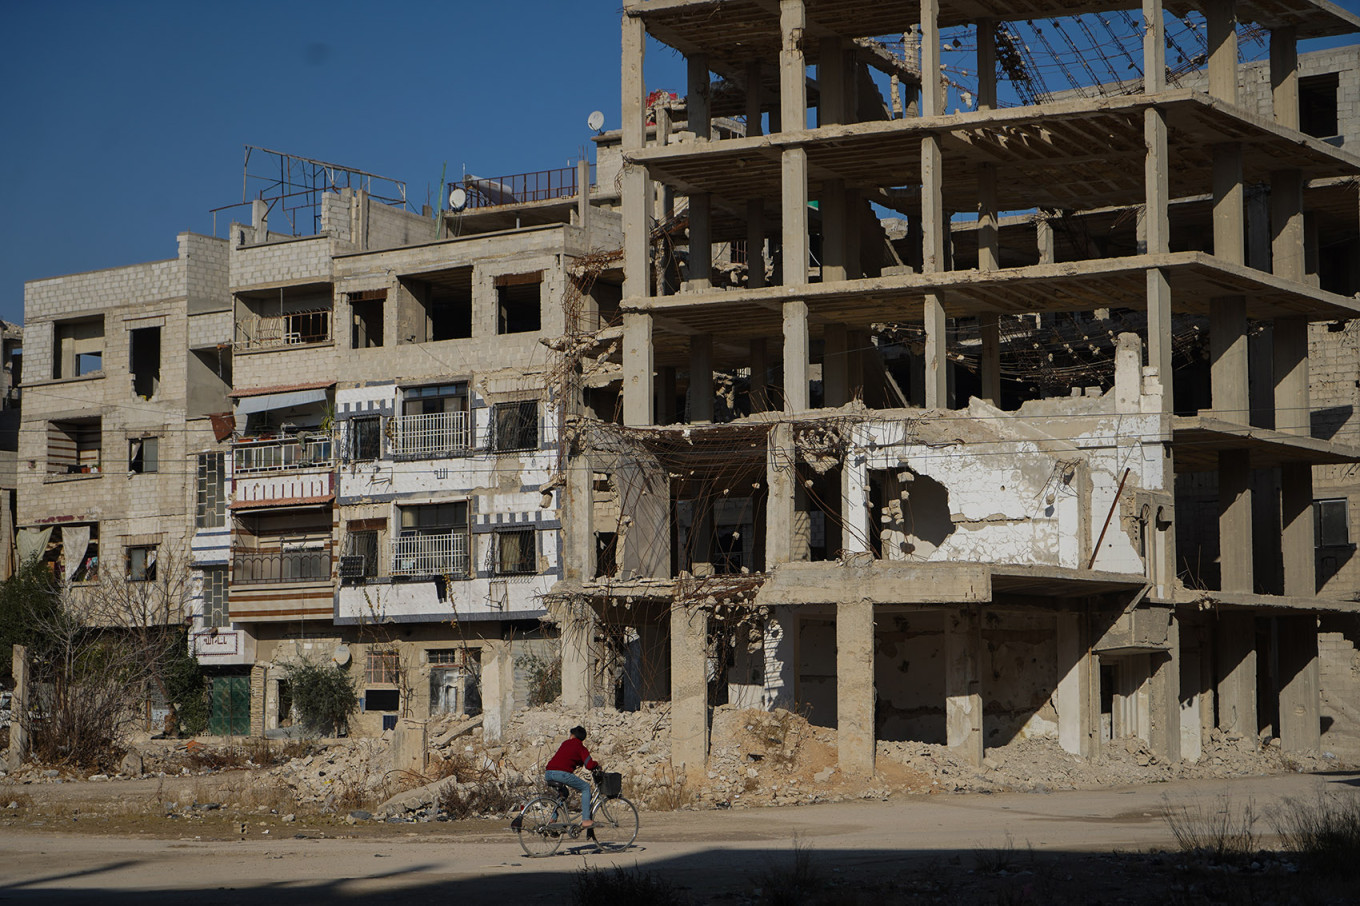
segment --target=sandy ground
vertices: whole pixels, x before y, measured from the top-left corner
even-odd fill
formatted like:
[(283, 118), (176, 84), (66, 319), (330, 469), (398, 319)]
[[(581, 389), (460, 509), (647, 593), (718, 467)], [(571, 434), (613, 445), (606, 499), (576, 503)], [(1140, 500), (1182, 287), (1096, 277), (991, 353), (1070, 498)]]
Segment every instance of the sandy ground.
[(1152, 881), (1160, 868), (1170, 869), (1179, 856), (1130, 856), (1175, 846), (1163, 813), (1169, 804), (1210, 803), (1225, 795), (1266, 815), (1286, 799), (1355, 793), (1360, 774), (1291, 775), (1041, 794), (967, 794), (896, 797), (890, 800), (782, 808), (644, 813), (638, 844), (627, 853), (602, 855), (568, 849), (548, 859), (526, 859), (503, 821), (317, 827), (262, 821), (196, 827), (162, 819), (111, 836), (80, 825), (82, 795), (156, 796), (156, 781), (49, 785), (54, 807), (0, 825), (0, 902), (241, 904), (279, 898), (291, 904), (438, 895), (499, 895), (530, 902), (569, 902), (571, 884), (582, 867), (639, 866), (671, 881), (692, 902), (750, 902), (759, 899), (765, 873), (791, 864), (795, 845), (807, 851), (824, 888), (843, 892), (834, 902), (1165, 902), (1168, 888), (1189, 902), (1216, 901), (1215, 890), (1232, 902), (1238, 896), (1213, 877), (1197, 896), (1194, 877)]

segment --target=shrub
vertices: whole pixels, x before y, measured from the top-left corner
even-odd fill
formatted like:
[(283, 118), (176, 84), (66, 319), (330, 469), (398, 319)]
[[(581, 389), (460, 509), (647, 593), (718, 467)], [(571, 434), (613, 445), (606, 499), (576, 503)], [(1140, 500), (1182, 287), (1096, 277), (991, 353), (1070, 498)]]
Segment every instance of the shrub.
[(657, 874), (636, 866), (631, 869), (616, 867), (606, 871), (585, 866), (572, 879), (572, 902), (581, 906), (631, 906), (642, 903), (658, 906), (680, 906), (687, 901), (674, 885)]
[(490, 814), (495, 815), (505, 814), (522, 802), (522, 791), (516, 789), (506, 781), (482, 781), (470, 783), (452, 782), (446, 785), (439, 799), (439, 808), (450, 817), (458, 819)]
[(532, 652), (518, 656), (515, 661), (516, 666), (525, 671), (528, 678), (528, 704), (533, 707), (550, 703), (560, 698), (562, 688), (561, 657), (544, 657)]
[(358, 697), (352, 677), (333, 664), (300, 661), (289, 666), (289, 682), (294, 702), (305, 730), (316, 735), (338, 735), (350, 716), (358, 710)]
[(1168, 799), (1164, 817), (1182, 852), (1206, 857), (1213, 862), (1222, 862), (1249, 856), (1255, 852), (1257, 840), (1255, 830), (1256, 816), (1253, 803), (1249, 801), (1239, 809), (1234, 807), (1229, 797), (1225, 793), (1208, 806), (1195, 800), (1186, 805), (1171, 805)]
[(1319, 791), (1315, 800), (1311, 803), (1288, 799), (1279, 811), (1270, 815), (1270, 823), (1280, 838), (1284, 848), (1299, 854), (1318, 870), (1352, 872), (1360, 858), (1360, 795), (1339, 795), (1331, 791)]

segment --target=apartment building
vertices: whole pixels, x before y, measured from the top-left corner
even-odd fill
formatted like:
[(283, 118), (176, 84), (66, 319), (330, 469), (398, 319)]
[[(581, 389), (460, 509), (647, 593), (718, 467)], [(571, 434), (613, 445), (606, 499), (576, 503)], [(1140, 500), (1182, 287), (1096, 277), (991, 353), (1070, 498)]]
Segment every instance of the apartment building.
[[(1315, 84), (1300, 79), (1298, 40), (1356, 32), (1360, 20), (1328, 2), (1214, 2), (1192, 9), (1149, 0), (1130, 15), (1139, 82), (1104, 91), (1094, 78), (1065, 97), (1023, 90), (1002, 107), (998, 74), (1018, 82), (1016, 27), (1072, 14), (1066, 5), (888, 2), (655, 0), (625, 4), (622, 26), (624, 272), (619, 424), (582, 416), (568, 427), (582, 453), (568, 473), (566, 581), (556, 589), (564, 616), (564, 690), (571, 701), (670, 699), (676, 767), (704, 765), (710, 707), (727, 702), (794, 705), (839, 733), (842, 769), (872, 772), (879, 739), (943, 742), (978, 763), (986, 747), (1036, 735), (1093, 758), (1106, 738), (1140, 737), (1166, 759), (1197, 758), (1209, 741), (1278, 738), (1285, 750), (1318, 750), (1322, 728), (1354, 717), (1321, 715), (1319, 620), (1354, 620), (1354, 596), (1319, 574), (1318, 535), (1331, 511), (1314, 490), (1315, 468), (1353, 475), (1358, 439), (1325, 429), (1331, 398), (1312, 398), (1310, 341), (1360, 313), (1334, 251), (1357, 236), (1356, 155), (1316, 120)], [(685, 56), (689, 73), (685, 127), (673, 140), (660, 140), (642, 63), (649, 38)], [(1110, 364), (1097, 378), (1076, 367), (1072, 338), (1039, 342), (1058, 324), (1097, 322)], [(1205, 43), (1206, 83), (1185, 85), (1167, 56), (1174, 26), (1187, 16)], [(1267, 100), (1240, 87), (1239, 25), (1269, 42)], [(974, 47), (969, 96), (947, 111), (943, 47)], [(656, 206), (666, 196), (686, 196), (683, 238)], [(728, 108), (746, 114), (742, 136), (713, 131), (713, 118)], [(745, 273), (714, 268), (715, 247), (742, 248)]]

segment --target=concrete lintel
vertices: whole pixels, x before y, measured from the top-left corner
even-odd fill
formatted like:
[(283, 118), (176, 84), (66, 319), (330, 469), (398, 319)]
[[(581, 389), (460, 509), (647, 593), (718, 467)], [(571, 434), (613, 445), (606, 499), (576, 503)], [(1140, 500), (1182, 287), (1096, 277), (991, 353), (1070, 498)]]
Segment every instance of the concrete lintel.
[(874, 604), (917, 603), (974, 603), (990, 601), (990, 572), (984, 564), (916, 564), (893, 561), (874, 561), (865, 565), (846, 565), (830, 562), (790, 562), (777, 565), (756, 598), (756, 604), (777, 605), (829, 604), (845, 600), (851, 588), (857, 599)]

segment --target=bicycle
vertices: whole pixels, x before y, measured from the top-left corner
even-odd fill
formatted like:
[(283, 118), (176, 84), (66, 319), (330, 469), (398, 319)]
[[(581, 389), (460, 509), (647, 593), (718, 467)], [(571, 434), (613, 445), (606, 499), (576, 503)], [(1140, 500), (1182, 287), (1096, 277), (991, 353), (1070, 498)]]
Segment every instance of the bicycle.
[(556, 852), (564, 839), (576, 839), (586, 830), (586, 840), (593, 842), (598, 852), (616, 852), (626, 850), (636, 840), (639, 824), (637, 808), (619, 794), (622, 774), (593, 771), (592, 819), (594, 827), (582, 828), (580, 822), (571, 820), (572, 809), (567, 805), (571, 789), (562, 783), (548, 782), (551, 792), (539, 795), (525, 804), (511, 824), (525, 853), (534, 858), (550, 856)]

